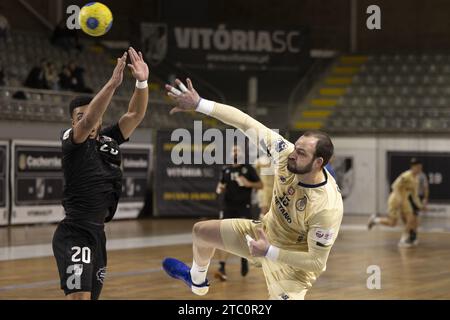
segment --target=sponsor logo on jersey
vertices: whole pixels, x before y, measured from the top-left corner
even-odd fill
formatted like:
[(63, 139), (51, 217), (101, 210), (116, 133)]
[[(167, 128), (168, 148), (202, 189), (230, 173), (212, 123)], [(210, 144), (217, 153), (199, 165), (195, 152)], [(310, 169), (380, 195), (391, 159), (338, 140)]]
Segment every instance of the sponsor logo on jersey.
[(307, 197), (305, 196), (301, 199), (297, 200), (296, 205), (296, 209), (299, 211), (304, 211), (306, 207), (307, 203)]
[(102, 267), (101, 269), (100, 267), (96, 274), (97, 280), (103, 284), (106, 274), (106, 267)]
[(297, 239), (297, 243), (299, 243), (303, 242), (306, 238), (306, 233), (302, 231), (301, 231)]
[(292, 196), (293, 195), (295, 194), (295, 189), (293, 187), (289, 187), (288, 190), (288, 194)]
[(277, 153), (281, 152), (286, 149), (287, 145), (285, 141), (281, 138), (276, 141), (275, 149)]
[(286, 183), (287, 179), (283, 176), (280, 175), (279, 178), (281, 183), (284, 184)]
[(334, 235), (334, 230), (332, 229), (321, 229), (319, 228), (314, 230), (313, 237), (313, 241), (317, 241), (318, 245), (324, 246), (328, 246), (332, 244)]
[(292, 220), (286, 208), (289, 204), (291, 199), (285, 194), (287, 193), (283, 193), (283, 195), (281, 198), (276, 195), (275, 196), (275, 203), (278, 209), (278, 210), (284, 218), (289, 224), (292, 223)]

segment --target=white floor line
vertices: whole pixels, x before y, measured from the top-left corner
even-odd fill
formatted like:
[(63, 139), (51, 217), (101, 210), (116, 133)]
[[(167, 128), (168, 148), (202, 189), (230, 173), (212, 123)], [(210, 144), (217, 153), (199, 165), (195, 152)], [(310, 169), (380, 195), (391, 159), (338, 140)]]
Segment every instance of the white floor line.
[[(192, 236), (190, 232), (181, 234), (158, 236), (154, 236), (130, 238), (114, 239), (107, 240), (107, 250), (110, 251), (128, 249), (135, 249), (149, 247), (156, 247), (169, 245), (192, 244)], [(16, 260), (34, 258), (53, 256), (52, 245), (50, 244), (38, 244), (36, 245), (31, 245), (4, 247), (0, 247), (0, 261)], [(340, 231), (367, 231), (367, 225), (352, 225), (342, 225)], [(419, 228), (419, 233), (448, 233), (450, 230), (443, 228), (437, 228)], [(402, 232), (403, 228), (399, 226), (392, 228), (381, 226), (377, 226), (373, 228), (389, 232)]]

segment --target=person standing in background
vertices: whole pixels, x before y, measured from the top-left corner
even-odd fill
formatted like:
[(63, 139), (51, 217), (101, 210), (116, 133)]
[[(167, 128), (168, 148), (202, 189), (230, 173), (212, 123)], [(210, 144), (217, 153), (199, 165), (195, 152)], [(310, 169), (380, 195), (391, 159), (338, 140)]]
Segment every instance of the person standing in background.
[[(233, 164), (223, 167), (221, 179), (217, 186), (216, 191), (217, 194), (224, 194), (223, 201), (223, 209), (220, 214), (220, 219), (243, 218), (252, 219), (251, 204), (252, 189), (260, 190), (264, 187), (254, 167), (249, 164), (240, 164), (238, 160), (242, 151), (237, 145), (232, 148), (232, 154)], [(228, 280), (225, 269), (226, 261), (229, 255), (228, 252), (218, 251), (218, 255), (220, 267), (214, 276), (222, 281)], [(248, 263), (247, 259), (241, 258), (241, 275), (246, 276), (248, 272)]]

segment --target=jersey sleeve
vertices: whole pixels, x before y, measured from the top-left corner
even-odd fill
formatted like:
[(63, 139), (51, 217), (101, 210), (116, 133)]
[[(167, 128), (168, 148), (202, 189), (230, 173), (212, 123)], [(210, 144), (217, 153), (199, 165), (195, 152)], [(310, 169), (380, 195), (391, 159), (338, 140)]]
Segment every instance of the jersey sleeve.
[(69, 153), (72, 151), (80, 148), (86, 144), (87, 140), (83, 142), (78, 144), (73, 142), (73, 127), (62, 132), (61, 137), (62, 145), (62, 149), (63, 153)]
[(101, 130), (100, 134), (106, 136), (107, 136), (113, 139), (120, 145), (124, 143), (129, 141), (129, 138), (127, 139), (124, 138), (118, 123), (115, 124), (110, 126), (109, 126)]
[(338, 209), (327, 209), (319, 212), (309, 221), (310, 227), (308, 233), (308, 252), (301, 252), (289, 250), (279, 249), (278, 256), (276, 261), (307, 271), (314, 272), (321, 272), (325, 270), (328, 257), (336, 238), (340, 227), (342, 216)]
[(280, 135), (276, 132), (268, 128), (242, 111), (234, 107), (227, 105), (208, 101), (205, 103), (213, 103), (212, 109), (207, 114), (227, 124), (239, 129), (248, 137), (251, 142), (257, 146), (272, 159), (277, 167), (286, 167), (288, 156), (294, 149), (294, 145)]

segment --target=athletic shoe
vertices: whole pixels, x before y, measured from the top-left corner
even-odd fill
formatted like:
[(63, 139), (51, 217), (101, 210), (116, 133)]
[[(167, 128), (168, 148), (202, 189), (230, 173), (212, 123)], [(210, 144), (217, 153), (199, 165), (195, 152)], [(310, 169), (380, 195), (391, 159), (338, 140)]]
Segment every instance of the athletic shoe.
[(207, 278), (204, 283), (200, 284), (194, 284), (191, 279), (190, 268), (186, 264), (181, 261), (174, 258), (167, 258), (163, 260), (162, 266), (164, 270), (167, 274), (173, 278), (181, 280), (189, 287), (194, 294), (202, 296), (208, 293), (209, 288), (209, 284)]
[(368, 224), (367, 223), (368, 230), (371, 230), (375, 224), (376, 214), (372, 214), (369, 219)]
[(248, 263), (247, 259), (243, 258), (241, 258), (241, 275), (244, 277), (248, 274), (249, 270)]

